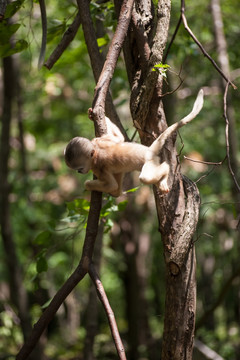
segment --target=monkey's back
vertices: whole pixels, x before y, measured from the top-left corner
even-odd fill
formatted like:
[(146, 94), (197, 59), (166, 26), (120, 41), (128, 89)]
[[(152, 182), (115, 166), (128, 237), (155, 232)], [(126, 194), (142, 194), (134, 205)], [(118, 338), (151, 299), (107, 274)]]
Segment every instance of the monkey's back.
[(141, 144), (127, 142), (117, 143), (113, 141), (109, 140), (104, 140), (100, 138), (98, 139), (100, 140), (95, 143), (97, 152), (97, 166), (101, 166), (104, 168), (109, 167), (112, 173), (117, 173), (128, 172), (136, 170), (141, 171), (143, 164), (145, 163), (146, 155), (149, 150), (149, 148)]

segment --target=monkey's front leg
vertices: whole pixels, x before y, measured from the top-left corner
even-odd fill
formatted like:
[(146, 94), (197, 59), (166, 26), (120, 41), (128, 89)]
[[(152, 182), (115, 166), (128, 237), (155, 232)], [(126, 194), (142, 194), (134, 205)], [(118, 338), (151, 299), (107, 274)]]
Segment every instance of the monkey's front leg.
[(112, 174), (108, 173), (104, 173), (102, 177), (101, 175), (101, 179), (87, 180), (84, 185), (85, 185), (85, 188), (90, 191), (94, 191), (105, 192), (110, 194), (114, 196), (118, 196), (120, 195), (116, 195), (118, 190), (118, 184), (115, 178)]

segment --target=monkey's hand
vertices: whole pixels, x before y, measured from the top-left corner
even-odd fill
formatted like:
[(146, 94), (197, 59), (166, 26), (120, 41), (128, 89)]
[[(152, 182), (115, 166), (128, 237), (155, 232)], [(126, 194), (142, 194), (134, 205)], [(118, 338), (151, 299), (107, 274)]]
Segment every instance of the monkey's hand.
[(88, 115), (89, 119), (93, 121), (93, 110), (94, 109), (90, 108), (88, 110)]

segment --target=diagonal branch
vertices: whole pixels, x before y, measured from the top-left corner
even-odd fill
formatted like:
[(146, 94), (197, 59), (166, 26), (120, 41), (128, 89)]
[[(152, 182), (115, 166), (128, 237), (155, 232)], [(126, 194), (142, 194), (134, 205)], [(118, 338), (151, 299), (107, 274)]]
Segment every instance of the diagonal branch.
[(60, 42), (54, 50), (44, 65), (45, 65), (49, 71), (61, 56), (62, 54), (69, 45), (70, 43), (74, 38), (76, 34), (81, 23), (80, 15), (79, 12), (78, 12), (73, 22), (68, 28), (65, 32)]
[[(78, 0), (78, 4), (80, 17), (84, 34), (84, 36), (87, 47), (93, 73), (96, 82), (96, 84), (99, 78), (103, 67), (104, 61), (102, 55), (99, 51), (97, 40), (91, 17), (89, 5), (89, 0)], [(106, 110), (107, 116), (109, 116), (112, 121), (116, 124), (124, 135), (127, 141), (128, 138), (119, 118), (114, 106), (112, 98), (108, 90), (106, 98)]]
[[(92, 113), (96, 128), (98, 135), (103, 135), (106, 130), (104, 122), (105, 110), (105, 103), (107, 92), (109, 88), (117, 62), (120, 52), (122, 48), (125, 37), (126, 36), (131, 18), (134, 0), (124, 0), (122, 4), (118, 21), (117, 27), (109, 48), (105, 63), (98, 81), (97, 85), (95, 89), (95, 95), (93, 103), (93, 113)], [(77, 1), (80, 3), (80, 0)]]
[(187, 31), (194, 41), (198, 46), (204, 55), (205, 56), (207, 57), (216, 69), (226, 81), (228, 83), (235, 89), (237, 89), (236, 85), (230, 81), (230, 80), (219, 67), (209, 54), (207, 52), (204, 48), (200, 42), (196, 37), (190, 28), (189, 28), (185, 14), (185, 1), (183, 0), (181, 0), (181, 15), (184, 26)]
[(177, 24), (176, 28), (168, 46), (165, 54), (163, 60), (164, 64), (170, 51), (170, 49), (176, 37), (178, 31), (182, 22), (183, 22), (184, 27), (189, 34), (200, 49), (202, 51), (203, 55), (207, 57), (216, 69), (220, 74), (224, 80), (228, 83), (235, 89), (237, 88), (235, 84), (230, 81), (230, 80), (221, 69), (204, 48), (203, 46), (194, 34), (188, 25), (187, 19), (185, 15), (185, 1), (181, 0), (181, 14)]
[(97, 234), (99, 218), (101, 207), (101, 193), (95, 192), (91, 192), (91, 201), (87, 225), (85, 238), (83, 248), (82, 256), (78, 266), (68, 279), (58, 291), (35, 325), (29, 337), (17, 355), (15, 360), (23, 360), (27, 358), (34, 348), (43, 332), (45, 330), (59, 308), (66, 298), (78, 283), (81, 281), (88, 271), (92, 258), (95, 241)]
[(95, 285), (97, 292), (99, 298), (102, 303), (107, 315), (110, 327), (115, 344), (118, 354), (120, 360), (126, 360), (126, 357), (124, 349), (118, 330), (114, 314), (109, 303), (108, 299), (103, 286), (101, 282), (95, 269), (93, 264), (91, 264), (89, 268), (89, 274), (92, 280)]

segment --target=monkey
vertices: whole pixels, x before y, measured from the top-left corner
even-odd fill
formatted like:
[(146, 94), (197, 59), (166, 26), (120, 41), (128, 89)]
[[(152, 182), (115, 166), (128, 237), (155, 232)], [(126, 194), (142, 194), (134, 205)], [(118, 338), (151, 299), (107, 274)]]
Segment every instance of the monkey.
[(203, 104), (203, 90), (201, 89), (198, 94), (192, 110), (188, 115), (178, 122), (169, 127), (148, 147), (141, 144), (129, 142), (125, 142), (122, 134), (116, 125), (113, 124), (109, 118), (105, 117), (107, 128), (107, 134), (90, 140), (82, 137), (74, 137), (68, 144), (64, 152), (66, 165), (81, 174), (87, 174), (91, 169), (98, 179), (88, 180), (84, 183), (86, 190), (104, 192), (116, 197), (122, 195), (122, 185), (124, 174), (135, 170), (140, 171), (139, 180), (145, 184), (155, 184), (162, 194), (167, 194), (170, 190), (168, 184), (168, 177), (170, 169), (170, 165), (165, 161), (160, 163), (159, 154), (164, 145), (167, 138), (177, 130), (195, 118), (202, 108)]

